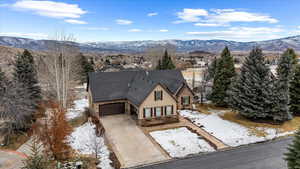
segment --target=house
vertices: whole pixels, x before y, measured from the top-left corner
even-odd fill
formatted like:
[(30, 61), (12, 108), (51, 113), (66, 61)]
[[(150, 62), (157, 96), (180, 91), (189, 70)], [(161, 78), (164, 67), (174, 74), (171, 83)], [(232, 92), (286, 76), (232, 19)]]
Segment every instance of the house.
[(146, 126), (171, 122), (178, 122), (178, 109), (191, 109), (194, 94), (185, 81), (180, 70), (156, 70), (150, 71), (140, 70), (138, 71), (103, 72), (89, 73), (87, 90), (88, 90), (89, 107), (96, 113), (99, 113), (100, 117), (103, 116), (117, 114), (126, 114), (130, 115), (136, 120), (139, 125)]

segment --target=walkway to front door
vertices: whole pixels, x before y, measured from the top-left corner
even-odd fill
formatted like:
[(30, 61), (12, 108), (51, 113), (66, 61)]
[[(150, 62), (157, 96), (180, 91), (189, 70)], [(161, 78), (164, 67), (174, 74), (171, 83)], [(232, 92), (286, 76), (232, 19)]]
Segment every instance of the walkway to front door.
[(101, 117), (101, 121), (104, 127), (106, 132), (106, 136), (121, 164), (121, 167), (124, 168), (131, 167), (144, 164), (157, 162), (166, 160), (171, 159), (162, 153), (149, 139), (137, 125), (135, 121), (129, 115), (125, 114), (120, 114), (118, 115), (114, 115)]

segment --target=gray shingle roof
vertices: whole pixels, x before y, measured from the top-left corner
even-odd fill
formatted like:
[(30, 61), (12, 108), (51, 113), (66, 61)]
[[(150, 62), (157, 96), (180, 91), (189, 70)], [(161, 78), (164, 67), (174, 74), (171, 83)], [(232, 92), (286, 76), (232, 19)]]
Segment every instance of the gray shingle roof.
[(94, 102), (98, 102), (107, 101), (127, 99), (131, 101), (135, 105), (139, 106), (148, 95), (153, 89), (156, 85), (160, 84), (162, 85), (173, 94), (181, 87), (183, 83), (186, 83), (185, 79), (184, 79), (180, 70), (159, 70), (147, 71), (143, 70), (141, 71), (131, 71), (109, 72), (97, 72), (89, 73), (89, 86), (92, 93), (92, 97)]

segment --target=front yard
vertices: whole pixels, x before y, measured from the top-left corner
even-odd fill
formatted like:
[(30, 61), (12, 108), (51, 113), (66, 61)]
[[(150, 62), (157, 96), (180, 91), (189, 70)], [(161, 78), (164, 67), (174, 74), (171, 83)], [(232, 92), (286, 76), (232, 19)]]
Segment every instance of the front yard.
[(110, 152), (104, 142), (104, 138), (102, 137), (97, 137), (95, 133), (95, 125), (90, 122), (86, 122), (86, 123), (79, 127), (75, 128), (73, 132), (70, 136), (69, 139), (70, 146), (80, 154), (89, 155), (94, 155), (95, 157), (96, 152), (100, 162), (98, 166), (102, 169), (114, 169), (111, 165), (112, 162), (109, 157), (110, 157)]
[(150, 134), (162, 147), (162, 148), (166, 150), (171, 157), (184, 157), (191, 154), (196, 154), (206, 152), (212, 152), (216, 150), (210, 145), (202, 138), (197, 135), (197, 134), (192, 132), (188, 129), (185, 127), (180, 127), (182, 128), (177, 128), (150, 132)]
[[(207, 110), (204, 114), (197, 111), (184, 110), (180, 111), (180, 115), (190, 120), (191, 122), (200, 127), (226, 144), (232, 147), (254, 143), (261, 142), (269, 140), (294, 133), (296, 128), (300, 126), (294, 127), (284, 125), (286, 124), (280, 125), (274, 125), (259, 123), (252, 122), (248, 120), (244, 119), (239, 121), (237, 117), (238, 116), (232, 117), (232, 113), (230, 109), (217, 109), (207, 108)], [(288, 128), (291, 130), (286, 130), (283, 128)]]
[(73, 106), (66, 111), (66, 117), (71, 125), (74, 129), (68, 139), (70, 145), (80, 156), (85, 155), (96, 157), (96, 153), (100, 162), (96, 167), (103, 169), (113, 169), (111, 158), (113, 157), (109, 150), (104, 141), (104, 137), (96, 137), (96, 125), (91, 122), (87, 122), (87, 118), (84, 112), (85, 108), (88, 107), (88, 101), (85, 97), (84, 90), (84, 86), (78, 86), (75, 91), (76, 93), (76, 98), (73, 103)]

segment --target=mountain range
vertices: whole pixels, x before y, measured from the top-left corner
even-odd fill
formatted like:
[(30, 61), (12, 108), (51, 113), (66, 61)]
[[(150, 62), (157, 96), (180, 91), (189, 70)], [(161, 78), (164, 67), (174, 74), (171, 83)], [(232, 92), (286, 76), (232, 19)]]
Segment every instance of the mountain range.
[[(274, 51), (276, 52), (285, 50), (287, 48), (292, 48), (300, 52), (300, 34), (299, 36), (295, 36), (278, 39), (262, 41), (244, 42), (231, 41), (221, 40), (163, 40), (155, 41), (151, 40), (131, 41), (109, 42), (93, 42), (83, 43), (71, 42), (73, 46), (79, 47), (82, 52), (125, 52), (129, 53), (134, 52), (143, 52), (149, 48), (153, 48), (158, 46), (171, 45), (175, 46), (179, 52), (188, 52), (198, 50), (206, 51), (211, 52), (220, 52), (227, 45), (232, 51), (248, 51), (257, 46), (261, 48), (266, 51)], [(0, 36), (0, 45), (13, 47), (20, 48), (24, 48), (34, 50), (47, 50), (47, 46), (51, 43), (55, 43), (57, 41), (49, 40), (37, 40), (25, 38), (14, 37)]]

